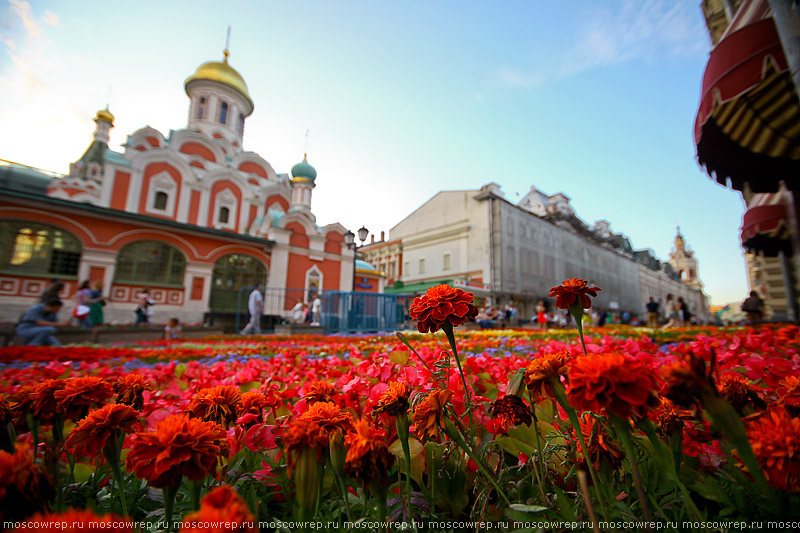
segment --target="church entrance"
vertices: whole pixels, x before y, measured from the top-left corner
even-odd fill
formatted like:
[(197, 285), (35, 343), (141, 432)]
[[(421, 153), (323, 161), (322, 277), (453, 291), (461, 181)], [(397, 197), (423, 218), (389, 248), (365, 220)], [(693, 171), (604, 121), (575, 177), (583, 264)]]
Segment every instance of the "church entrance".
[[(215, 262), (212, 274), (212, 285), (209, 305), (211, 312), (227, 312), (246, 311), (248, 292), (240, 297), (239, 292), (243, 287), (252, 287), (258, 284), (265, 285), (267, 277), (267, 269), (256, 259), (250, 256), (242, 254), (231, 254), (222, 257)], [(237, 302), (240, 302), (241, 309), (237, 309)]]

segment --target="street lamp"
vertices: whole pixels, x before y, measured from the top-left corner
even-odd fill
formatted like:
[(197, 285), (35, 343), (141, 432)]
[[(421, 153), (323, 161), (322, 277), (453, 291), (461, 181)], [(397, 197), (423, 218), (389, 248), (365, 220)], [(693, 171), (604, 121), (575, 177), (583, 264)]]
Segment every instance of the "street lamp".
[(356, 236), (351, 230), (344, 234), (344, 242), (349, 249), (354, 250), (352, 291), (355, 292), (356, 282), (356, 262), (359, 256), (358, 250), (363, 246), (369, 234), (369, 230), (363, 225), (358, 231), (358, 238), (361, 242), (361, 244), (356, 246), (355, 239)]

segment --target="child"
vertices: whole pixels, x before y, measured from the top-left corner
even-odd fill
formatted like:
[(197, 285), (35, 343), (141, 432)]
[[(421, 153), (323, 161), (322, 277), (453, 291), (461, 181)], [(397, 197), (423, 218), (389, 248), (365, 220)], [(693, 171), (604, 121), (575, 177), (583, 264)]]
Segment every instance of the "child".
[(136, 320), (134, 325), (137, 326), (140, 324), (150, 325), (149, 318), (152, 313), (151, 307), (154, 303), (149, 296), (149, 288), (143, 288), (138, 297), (138, 304), (135, 310)]
[(164, 337), (166, 340), (179, 339), (182, 335), (182, 329), (179, 323), (178, 318), (169, 318), (164, 331)]

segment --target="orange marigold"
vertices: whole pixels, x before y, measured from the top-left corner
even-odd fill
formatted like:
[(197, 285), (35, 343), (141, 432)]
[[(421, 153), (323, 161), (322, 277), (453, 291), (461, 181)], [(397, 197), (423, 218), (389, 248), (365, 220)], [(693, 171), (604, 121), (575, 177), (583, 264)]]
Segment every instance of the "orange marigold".
[(317, 425), (323, 429), (328, 436), (338, 431), (344, 434), (351, 430), (353, 421), (352, 414), (345, 412), (338, 406), (331, 402), (319, 402), (309, 406), (308, 410), (299, 416), (298, 420), (308, 421)]
[(503, 397), (492, 402), (490, 410), (491, 414), (497, 419), (498, 425), (498, 429), (503, 433), (507, 432), (511, 426), (522, 424), (529, 425), (532, 423), (532, 416), (529, 408), (520, 397), (512, 394), (508, 394)]
[(391, 416), (396, 416), (407, 411), (409, 407), (409, 398), (412, 391), (411, 387), (404, 383), (394, 381), (389, 383), (388, 388), (380, 398), (374, 412), (376, 413), (386, 413)]
[(753, 451), (769, 484), (778, 489), (790, 492), (800, 492), (800, 418), (794, 418), (782, 407), (773, 407), (757, 418), (747, 420), (746, 431)]
[(151, 390), (151, 385), (145, 376), (137, 373), (130, 373), (122, 376), (117, 379), (113, 386), (113, 390), (117, 395), (116, 402), (120, 404), (130, 405), (134, 410), (141, 411), (144, 405), (143, 392), (146, 390)]
[(309, 386), (304, 396), (306, 402), (310, 405), (319, 402), (332, 402), (338, 393), (337, 389), (330, 383), (323, 381), (314, 381)]
[(15, 453), (11, 454), (0, 450), (0, 522), (20, 520), (24, 519), (36, 512), (45, 511), (49, 508), (49, 502), (55, 495), (55, 489), (50, 478), (41, 464), (33, 464), (33, 453), (29, 445), (17, 444)]
[(425, 399), (417, 405), (412, 416), (413, 425), (412, 430), (422, 441), (436, 438), (442, 423), (442, 418), (444, 414), (444, 408), (446, 404), (453, 396), (453, 392), (449, 390), (439, 390), (437, 389), (429, 393)]
[(51, 423), (57, 411), (57, 401), (55, 397), (55, 393), (63, 389), (65, 385), (65, 380), (57, 379), (49, 379), (39, 383), (24, 387), (18, 391), (15, 397), (15, 403), (12, 407), (16, 414), (16, 418), (15, 425), (19, 425), (26, 426), (26, 416), (29, 412), (34, 418), (39, 420), (44, 423)]
[(173, 486), (184, 476), (191, 480), (201, 480), (216, 471), (219, 458), (228, 456), (230, 451), (226, 431), (216, 423), (204, 421), (184, 415), (173, 415), (157, 423), (154, 431), (133, 434), (126, 464), (129, 471), (133, 471), (138, 478), (147, 480), (152, 487), (159, 488)]
[(263, 423), (263, 410), (269, 406), (269, 402), (266, 397), (262, 392), (255, 390), (251, 390), (242, 394), (242, 400), (239, 412), (241, 417), (247, 414), (255, 415), (256, 422)]
[(591, 301), (589, 296), (596, 297), (599, 290), (602, 290), (598, 287), (588, 287), (588, 282), (577, 278), (564, 280), (561, 285), (550, 288), (549, 297), (556, 297), (556, 307), (562, 309), (568, 309), (576, 303), (580, 305), (583, 310), (591, 307)]
[(58, 412), (63, 413), (65, 419), (79, 420), (85, 417), (91, 405), (100, 405), (113, 395), (113, 388), (105, 379), (94, 376), (83, 376), (65, 380), (63, 389), (57, 390), (54, 394), (55, 399), (58, 403), (56, 408)]
[(762, 409), (767, 406), (751, 386), (748, 381), (739, 374), (735, 372), (726, 372), (720, 377), (719, 384), (719, 391), (722, 396), (727, 399), (736, 410), (740, 412), (747, 406), (751, 406), (756, 409)]
[(199, 511), (186, 514), (179, 533), (257, 533), (258, 529), (254, 526), (254, 518), (244, 500), (233, 488), (226, 484), (215, 488), (203, 497)]
[(800, 408), (800, 377), (796, 376), (788, 376), (780, 381), (776, 391), (781, 403), (796, 408)]
[(115, 515), (98, 516), (91, 510), (68, 509), (59, 513), (47, 514), (36, 514), (29, 521), (19, 525), (15, 532), (27, 532), (33, 530), (44, 533), (96, 533), (113, 531), (122, 533), (133, 532), (133, 527), (126, 524), (126, 519)]
[[(587, 445), (592, 467), (598, 471), (603, 463), (607, 463), (612, 471), (616, 471), (620, 468), (624, 456), (618, 445), (613, 440), (609, 438), (601, 424), (592, 416), (588, 414), (584, 414), (579, 419), (579, 423)], [(578, 443), (577, 435), (573, 431), (574, 436), (573, 441), (578, 449), (582, 450)], [(585, 462), (585, 457), (580, 458)]]
[(187, 411), (192, 416), (205, 421), (215, 422), (226, 428), (238, 419), (242, 401), (242, 394), (240, 389), (233, 385), (222, 385), (201, 389), (191, 398)]
[(445, 322), (449, 321), (452, 326), (459, 326), (469, 319), (477, 316), (478, 310), (472, 303), (474, 298), (474, 294), (443, 284), (428, 289), (425, 295), (415, 298), (409, 310), (410, 317), (418, 321), (418, 331), (424, 333), (429, 331), (433, 333), (439, 330)]
[(567, 370), (567, 366), (571, 358), (567, 351), (549, 354), (541, 353), (533, 360), (525, 371), (524, 378), (528, 390), (537, 392), (539, 397), (552, 397), (552, 393), (548, 381), (553, 378), (557, 379), (566, 374)]
[(699, 357), (694, 357), (686, 362), (677, 362), (661, 367), (661, 375), (664, 381), (663, 394), (678, 406), (686, 408), (691, 407), (699, 400), (702, 395), (714, 390), (713, 381), (708, 373), (705, 361)]
[(570, 386), (568, 392), (569, 403), (579, 411), (591, 411), (599, 414), (612, 413), (624, 418), (636, 414), (655, 403), (656, 399), (655, 393), (656, 383), (651, 370), (640, 360), (614, 352), (580, 356), (573, 359), (569, 366), (569, 378)]
[(130, 406), (117, 404), (109, 404), (90, 412), (70, 434), (66, 441), (66, 447), (74, 454), (78, 456), (92, 456), (104, 448), (109, 439), (117, 439), (121, 433), (132, 434), (138, 419), (139, 413), (133, 410)]
[(347, 435), (345, 439), (345, 444), (348, 449), (343, 471), (349, 476), (365, 485), (373, 483), (379, 486), (388, 486), (388, 473), (394, 463), (394, 455), (389, 451), (386, 441), (386, 433), (381, 429), (372, 427), (364, 420), (357, 420), (354, 425), (355, 430)]
[(659, 433), (663, 436), (667, 437), (682, 430), (684, 424), (684, 420), (692, 416), (688, 411), (679, 409), (672, 401), (663, 396), (659, 398), (659, 405), (653, 412), (651, 417), (656, 423), (659, 429)]

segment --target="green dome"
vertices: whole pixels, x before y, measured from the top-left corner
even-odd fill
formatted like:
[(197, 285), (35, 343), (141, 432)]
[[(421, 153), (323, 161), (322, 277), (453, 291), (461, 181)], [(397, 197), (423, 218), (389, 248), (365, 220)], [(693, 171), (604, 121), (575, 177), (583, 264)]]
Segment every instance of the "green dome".
[(313, 183), (317, 176), (317, 173), (313, 166), (308, 163), (305, 154), (303, 161), (293, 166), (291, 170), (291, 173), (294, 179), (304, 179), (312, 182)]

